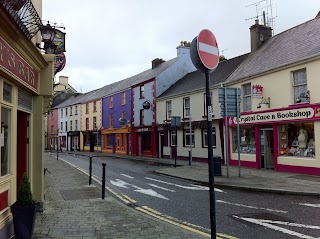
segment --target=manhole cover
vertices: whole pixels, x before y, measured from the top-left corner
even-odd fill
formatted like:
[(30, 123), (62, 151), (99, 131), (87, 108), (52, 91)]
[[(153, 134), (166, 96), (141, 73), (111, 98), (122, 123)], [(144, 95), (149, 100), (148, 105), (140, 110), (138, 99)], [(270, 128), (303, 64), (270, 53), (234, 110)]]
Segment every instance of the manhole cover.
[(98, 198), (101, 196), (99, 192), (96, 188), (83, 188), (85, 189), (80, 189), (64, 190), (60, 190), (61, 193), (65, 201), (66, 200), (74, 200), (89, 199)]

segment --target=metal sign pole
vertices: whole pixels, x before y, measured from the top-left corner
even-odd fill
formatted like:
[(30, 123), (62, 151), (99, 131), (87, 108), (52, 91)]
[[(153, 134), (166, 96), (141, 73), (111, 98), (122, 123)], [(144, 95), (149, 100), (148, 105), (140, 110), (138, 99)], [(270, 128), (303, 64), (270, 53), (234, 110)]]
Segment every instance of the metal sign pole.
[(227, 105), (227, 88), (224, 88), (225, 93), (224, 98), (225, 96), (225, 159), (227, 167), (227, 179), (229, 176), (229, 169), (228, 152), (228, 122), (227, 118), (228, 114)]
[(206, 70), (205, 72), (206, 80), (206, 93), (207, 115), (207, 133), (208, 151), (209, 173), (209, 183), (210, 207), (210, 211), (211, 233), (211, 238), (214, 239), (216, 238), (216, 221), (215, 206), (215, 202), (214, 181), (214, 170), (213, 157), (212, 136), (212, 107), (211, 103), (210, 86), (210, 70)]
[(239, 88), (237, 88), (237, 99), (236, 97), (237, 101), (237, 140), (238, 156), (238, 163), (239, 177), (241, 177), (241, 173), (240, 156), (240, 122), (239, 124), (240, 120), (240, 109)]

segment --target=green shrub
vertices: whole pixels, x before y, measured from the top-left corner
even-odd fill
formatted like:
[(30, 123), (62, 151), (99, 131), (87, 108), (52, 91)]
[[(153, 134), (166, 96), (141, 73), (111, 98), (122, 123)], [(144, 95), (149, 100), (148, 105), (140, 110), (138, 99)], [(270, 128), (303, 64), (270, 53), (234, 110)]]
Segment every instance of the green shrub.
[(30, 183), (26, 175), (27, 174), (24, 174), (22, 180), (21, 184), (19, 188), (17, 198), (17, 202), (15, 202), (19, 205), (29, 205), (34, 203), (34, 201), (32, 199), (32, 195)]

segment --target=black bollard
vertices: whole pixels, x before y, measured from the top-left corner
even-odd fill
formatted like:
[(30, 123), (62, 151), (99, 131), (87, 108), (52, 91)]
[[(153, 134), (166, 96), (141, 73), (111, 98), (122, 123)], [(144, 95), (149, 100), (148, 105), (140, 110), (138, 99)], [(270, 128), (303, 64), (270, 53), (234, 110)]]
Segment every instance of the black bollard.
[(105, 197), (105, 184), (106, 178), (105, 180), (106, 175), (105, 173), (106, 167), (106, 163), (102, 163), (103, 168), (102, 173), (102, 199), (106, 198)]
[(89, 156), (90, 160), (89, 161), (89, 187), (91, 185), (92, 181), (92, 156)]

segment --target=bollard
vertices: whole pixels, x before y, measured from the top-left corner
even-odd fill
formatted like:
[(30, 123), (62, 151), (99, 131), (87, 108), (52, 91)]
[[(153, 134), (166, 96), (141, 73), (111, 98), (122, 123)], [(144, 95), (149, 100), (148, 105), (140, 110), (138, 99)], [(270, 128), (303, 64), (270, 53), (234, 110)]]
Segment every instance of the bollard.
[(58, 151), (59, 150), (57, 146), (57, 160), (58, 160), (58, 156), (59, 152)]
[(105, 180), (106, 182), (105, 178), (106, 176), (105, 172), (106, 168), (106, 163), (102, 163), (103, 170), (102, 171), (102, 199), (106, 198), (105, 197)]
[(92, 181), (92, 156), (89, 156), (90, 160), (89, 161), (89, 187), (91, 185)]

